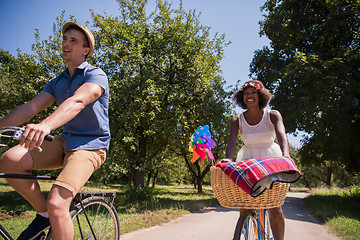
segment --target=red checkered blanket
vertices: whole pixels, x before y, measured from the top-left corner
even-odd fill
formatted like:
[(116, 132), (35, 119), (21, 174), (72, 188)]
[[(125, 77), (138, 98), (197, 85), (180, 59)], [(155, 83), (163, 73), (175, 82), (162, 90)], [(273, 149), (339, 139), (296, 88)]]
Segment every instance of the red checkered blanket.
[(254, 197), (258, 196), (268, 188), (272, 188), (272, 183), (276, 181), (292, 183), (297, 181), (301, 177), (301, 173), (297, 167), (292, 159), (287, 157), (270, 157), (266, 158), (259, 158), (246, 160), (238, 162), (223, 163), (219, 163), (215, 166), (221, 168), (227, 176), (229, 176), (232, 180), (235, 183), (247, 193)]

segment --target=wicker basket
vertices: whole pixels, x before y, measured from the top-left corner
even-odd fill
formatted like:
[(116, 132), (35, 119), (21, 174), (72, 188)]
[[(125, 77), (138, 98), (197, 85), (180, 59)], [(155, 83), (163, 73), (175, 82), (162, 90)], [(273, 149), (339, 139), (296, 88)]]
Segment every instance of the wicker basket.
[(286, 195), (290, 185), (289, 183), (275, 182), (272, 189), (265, 190), (262, 194), (255, 198), (251, 196), (244, 191), (229, 178), (220, 168), (216, 167), (211, 167), (211, 185), (214, 192), (219, 202), (223, 207), (232, 208), (255, 209), (263, 209), (277, 207), (283, 205)]

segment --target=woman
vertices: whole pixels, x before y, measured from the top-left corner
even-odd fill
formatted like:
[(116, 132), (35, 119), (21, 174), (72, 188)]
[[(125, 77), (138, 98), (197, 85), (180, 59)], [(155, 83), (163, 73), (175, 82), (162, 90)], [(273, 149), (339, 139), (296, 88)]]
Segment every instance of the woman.
[[(238, 116), (232, 117), (229, 139), (226, 150), (226, 159), (223, 159), (222, 162), (231, 161), (235, 153), (237, 141), (237, 137), (240, 132), (244, 145), (238, 153), (236, 160), (237, 161), (261, 157), (274, 157), (289, 156), (289, 146), (282, 117), (279, 111), (266, 109), (265, 108), (273, 95), (264, 87), (263, 83), (257, 80), (252, 80), (247, 82), (234, 94), (233, 99), (237, 105), (247, 110)], [(284, 240), (285, 222), (281, 207), (270, 209), (270, 222), (275, 240)], [(276, 137), (279, 144), (274, 143)]]

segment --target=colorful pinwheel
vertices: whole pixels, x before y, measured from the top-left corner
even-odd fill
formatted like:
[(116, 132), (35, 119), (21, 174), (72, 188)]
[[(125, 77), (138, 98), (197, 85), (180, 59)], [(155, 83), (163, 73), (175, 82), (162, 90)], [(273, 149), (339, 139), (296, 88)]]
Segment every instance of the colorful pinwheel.
[(207, 153), (209, 158), (213, 160), (214, 163), (215, 159), (211, 151), (211, 150), (215, 145), (215, 141), (211, 139), (211, 134), (209, 130), (209, 125), (204, 125), (206, 126), (200, 126), (195, 132), (192, 136), (190, 140), (191, 140), (189, 144), (189, 151), (194, 153), (193, 154), (192, 162), (194, 162), (200, 157), (202, 160), (202, 168), (204, 165), (204, 161)]

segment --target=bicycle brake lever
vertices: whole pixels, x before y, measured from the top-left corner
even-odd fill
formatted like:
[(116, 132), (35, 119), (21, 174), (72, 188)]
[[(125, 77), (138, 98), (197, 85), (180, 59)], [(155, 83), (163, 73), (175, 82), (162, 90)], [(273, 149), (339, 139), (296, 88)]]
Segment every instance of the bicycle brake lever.
[(24, 129), (23, 128), (19, 128), (15, 130), (13, 137), (13, 139), (18, 140), (20, 140), (22, 135), (24, 131)]

